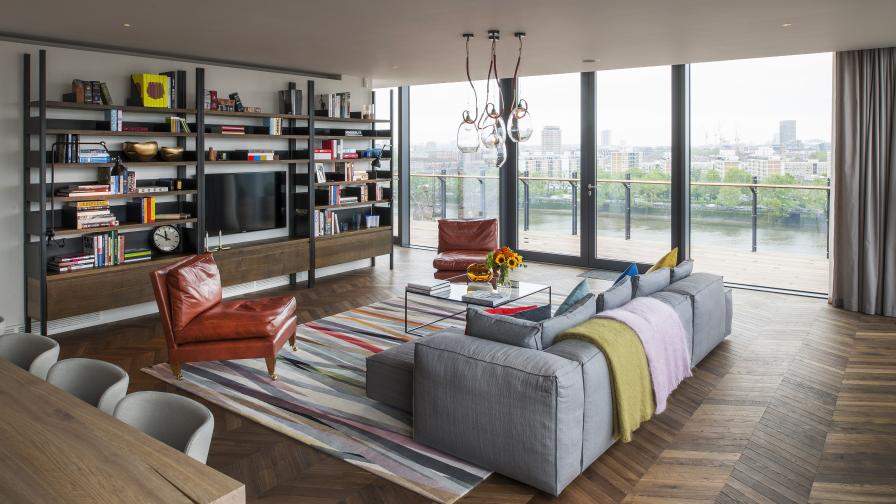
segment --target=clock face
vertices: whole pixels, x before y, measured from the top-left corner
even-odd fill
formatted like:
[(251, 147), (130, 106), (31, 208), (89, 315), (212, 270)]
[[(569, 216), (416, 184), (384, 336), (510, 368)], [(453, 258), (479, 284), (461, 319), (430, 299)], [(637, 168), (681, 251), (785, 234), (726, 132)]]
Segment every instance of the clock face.
[(181, 242), (181, 233), (176, 227), (169, 225), (163, 225), (154, 229), (152, 237), (153, 244), (159, 251), (168, 253), (176, 250)]

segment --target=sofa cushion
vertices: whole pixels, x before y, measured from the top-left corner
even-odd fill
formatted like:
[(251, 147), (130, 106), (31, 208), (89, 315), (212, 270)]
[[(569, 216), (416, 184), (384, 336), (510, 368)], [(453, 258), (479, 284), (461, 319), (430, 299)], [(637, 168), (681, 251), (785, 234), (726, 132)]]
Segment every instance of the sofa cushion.
[(484, 308), (469, 306), (466, 313), (466, 335), (519, 347), (542, 350), (542, 323), (510, 317), (505, 315), (493, 315), (486, 313)]
[(669, 285), (666, 291), (687, 295), (691, 298), (693, 306), (693, 346), (692, 365), (696, 365), (727, 336), (726, 331), (727, 307), (725, 291), (722, 277), (707, 273), (693, 273), (686, 278)]
[(675, 266), (678, 262), (678, 247), (675, 247), (658, 260), (652, 267), (647, 270), (648, 273), (664, 268), (671, 268)]
[(598, 295), (596, 306), (596, 313), (617, 308), (629, 302), (632, 298), (632, 280), (626, 275), (623, 279), (615, 284), (609, 289)]
[(564, 313), (591, 293), (587, 280), (582, 280), (567, 296), (555, 313), (560, 314)]
[(485, 309), (486, 313), (494, 315), (504, 315), (513, 316), (521, 313), (527, 311), (533, 310), (539, 307), (536, 305), (527, 305), (529, 306), (509, 307), (503, 307), (489, 308)]
[(617, 278), (614, 282), (614, 285), (622, 281), (625, 277), (629, 277), (631, 279), (638, 275), (639, 273), (637, 264), (633, 262), (628, 265)]
[(497, 220), (493, 218), (487, 219), (439, 219), (438, 224), (438, 252), (466, 250), (485, 250), (489, 252), (498, 247), (498, 237)]
[(546, 349), (552, 346), (556, 337), (561, 333), (583, 323), (593, 316), (596, 312), (596, 307), (597, 297), (592, 293), (588, 293), (587, 295), (574, 304), (570, 306), (568, 310), (562, 313), (559, 312), (552, 317), (541, 321), (542, 331), (541, 337), (542, 341), (542, 348)]
[(536, 322), (540, 322), (545, 320), (551, 318), (551, 305), (542, 305), (535, 308), (515, 313), (510, 316), (516, 318)]
[(681, 321), (684, 328), (687, 342), (687, 346), (689, 353), (693, 354), (693, 312), (692, 301), (690, 296), (678, 293), (666, 291), (660, 291), (650, 295), (649, 297), (660, 300), (673, 308)]
[(672, 268), (671, 279), (672, 284), (689, 276), (692, 272), (694, 263), (693, 259), (689, 259)]
[(296, 300), (292, 295), (276, 297), (223, 301), (195, 317), (189, 324), (181, 330), (175, 332), (175, 338), (178, 344), (251, 338), (274, 338), (280, 331), (283, 325), (296, 313)]
[(431, 335), (398, 345), (368, 356), (366, 360), (366, 395), (370, 398), (401, 410), (410, 413), (413, 407), (413, 386), (414, 354), (416, 344), (438, 334), (462, 334), (458, 328), (450, 328)]
[(663, 268), (657, 270), (636, 276), (633, 280), (633, 286), (632, 288), (634, 293), (633, 297), (645, 297), (664, 289), (669, 286), (671, 278), (671, 268)]
[(171, 307), (172, 324), (176, 332), (184, 328), (199, 315), (210, 308), (220, 303), (222, 299), (222, 290), (219, 271), (211, 254), (201, 254), (177, 268), (167, 272), (166, 281)]
[(484, 263), (486, 255), (492, 250), (450, 250), (439, 253), (433, 261), (433, 267), (439, 270), (460, 271), (465, 271), (469, 265), (477, 263)]

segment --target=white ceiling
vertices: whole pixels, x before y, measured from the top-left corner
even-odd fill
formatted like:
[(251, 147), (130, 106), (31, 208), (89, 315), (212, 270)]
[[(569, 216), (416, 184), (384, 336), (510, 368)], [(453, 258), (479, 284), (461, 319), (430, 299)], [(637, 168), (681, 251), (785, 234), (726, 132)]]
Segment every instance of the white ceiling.
[[(518, 30), (527, 31), (522, 74), (531, 75), (891, 46), (896, 45), (896, 0), (451, 0), (216, 0), (156, 0), (149, 2), (110, 0), (30, 0), (26, 2), (5, 2), (0, 22), (0, 32), (7, 37), (17, 36), (189, 57), (373, 78), (377, 85), (463, 81), (463, 31), (477, 34), (471, 45), (475, 79), (485, 78), (489, 45), (484, 32), (491, 27), (503, 30), (498, 59), (502, 78), (509, 75), (515, 62), (516, 42), (511, 33)], [(589, 57), (600, 61), (592, 64), (581, 63)]]

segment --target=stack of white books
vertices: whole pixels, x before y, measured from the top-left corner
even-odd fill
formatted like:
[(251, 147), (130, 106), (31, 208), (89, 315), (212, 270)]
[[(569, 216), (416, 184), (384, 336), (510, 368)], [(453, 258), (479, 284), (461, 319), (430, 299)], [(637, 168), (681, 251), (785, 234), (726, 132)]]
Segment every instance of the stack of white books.
[(416, 282), (409, 282), (405, 290), (411, 292), (430, 295), (443, 293), (450, 291), (451, 284), (446, 280), (432, 279), (434, 280), (427, 280)]
[(462, 296), (462, 300), (467, 303), (493, 307), (498, 306), (506, 302), (510, 299), (510, 296), (499, 292), (482, 290), (468, 292)]

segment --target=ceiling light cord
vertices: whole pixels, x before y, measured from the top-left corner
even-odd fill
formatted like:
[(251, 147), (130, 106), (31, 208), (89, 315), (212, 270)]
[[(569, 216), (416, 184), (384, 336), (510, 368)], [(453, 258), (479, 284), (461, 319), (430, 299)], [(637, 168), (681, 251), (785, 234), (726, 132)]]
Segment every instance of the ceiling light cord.
[[(480, 113), (478, 107), (478, 94), (471, 78), (470, 65), (470, 54), (469, 47), (470, 39), (474, 35), (470, 34), (465, 34), (466, 42), (466, 75), (474, 96), (474, 101), (475, 113), (472, 117), (478, 118)], [(469, 110), (465, 110), (463, 114), (464, 121), (470, 123), (474, 122), (469, 113)]]

